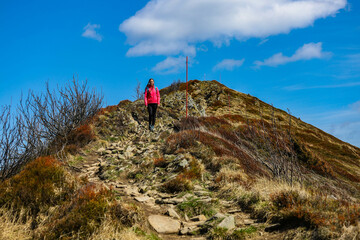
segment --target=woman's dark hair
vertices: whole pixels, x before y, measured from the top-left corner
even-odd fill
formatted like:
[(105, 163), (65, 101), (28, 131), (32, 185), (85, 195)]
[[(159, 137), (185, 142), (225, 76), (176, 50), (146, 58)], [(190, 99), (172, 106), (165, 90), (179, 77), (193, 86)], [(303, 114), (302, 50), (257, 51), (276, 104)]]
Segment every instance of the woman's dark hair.
[(147, 87), (148, 86), (149, 88), (150, 84), (150, 81), (153, 80), (154, 81), (153, 77), (152, 79), (151, 77), (148, 81)]

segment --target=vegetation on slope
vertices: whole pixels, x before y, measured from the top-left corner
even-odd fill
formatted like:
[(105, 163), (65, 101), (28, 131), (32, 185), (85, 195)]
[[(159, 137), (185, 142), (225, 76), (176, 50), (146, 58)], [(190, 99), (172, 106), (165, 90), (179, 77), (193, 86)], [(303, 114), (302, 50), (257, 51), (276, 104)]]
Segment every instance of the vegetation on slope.
[[(204, 203), (195, 198), (190, 198), (176, 207), (183, 217), (203, 214), (208, 217), (225, 209), (220, 201), (230, 201), (261, 223), (274, 224), (270, 231), (283, 230), (289, 238), (327, 239), (353, 237), (360, 231), (360, 203), (359, 199), (360, 150), (288, 114), (249, 95), (236, 92), (214, 81), (196, 81), (189, 81), (189, 117), (185, 119), (184, 97), (185, 84), (178, 82), (162, 90), (162, 106), (158, 112), (158, 121), (174, 130), (159, 131), (158, 145), (160, 150), (153, 155), (136, 156), (125, 159), (105, 158), (110, 165), (102, 168), (104, 180), (127, 180), (133, 183), (147, 183), (146, 188), (179, 196), (194, 192), (197, 185), (207, 186), (210, 196), (219, 200)], [(6, 237), (31, 235), (35, 239), (106, 239), (117, 238), (122, 234), (128, 238), (152, 238), (138, 224), (143, 225), (145, 221), (141, 210), (136, 206), (124, 203), (114, 195), (113, 191), (91, 182), (85, 178), (77, 178), (68, 172), (77, 167), (68, 160), (87, 150), (92, 155), (94, 146), (107, 146), (113, 143), (123, 143), (131, 136), (140, 143), (139, 130), (148, 119), (141, 100), (133, 102), (125, 100), (116, 105), (104, 108), (70, 131), (60, 154), (38, 157), (24, 168), (20, 173), (2, 182), (0, 186), (0, 221), (14, 230), (0, 233)], [(227, 231), (218, 228), (202, 227), (200, 233), (211, 239), (243, 239), (258, 230), (252, 228)], [(187, 161), (187, 167), (174, 167), (176, 157), (182, 155)], [(122, 165), (127, 159), (135, 167), (121, 170), (113, 165)], [(85, 157), (76, 160), (81, 163)]]

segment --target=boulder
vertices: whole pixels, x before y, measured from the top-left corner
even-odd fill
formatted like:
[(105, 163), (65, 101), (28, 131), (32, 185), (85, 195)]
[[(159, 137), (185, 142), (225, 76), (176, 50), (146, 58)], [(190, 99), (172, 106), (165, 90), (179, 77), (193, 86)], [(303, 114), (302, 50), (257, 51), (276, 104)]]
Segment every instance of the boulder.
[(139, 197), (135, 197), (134, 199), (139, 202), (146, 202), (150, 200), (151, 198), (147, 196), (137, 196)]
[(189, 220), (197, 222), (200, 221), (205, 221), (208, 219), (203, 215), (200, 215), (193, 217)]
[(176, 219), (180, 219), (180, 217), (176, 211), (172, 208), (169, 208), (166, 213), (166, 215), (167, 215)]
[(229, 216), (225, 218), (221, 221), (221, 223), (216, 226), (220, 228), (225, 228), (229, 230), (233, 229), (234, 227), (235, 229), (235, 221), (234, 216)]
[(180, 222), (169, 217), (158, 215), (150, 215), (148, 218), (148, 220), (150, 224), (158, 233), (169, 234), (174, 233), (178, 233), (180, 229)]

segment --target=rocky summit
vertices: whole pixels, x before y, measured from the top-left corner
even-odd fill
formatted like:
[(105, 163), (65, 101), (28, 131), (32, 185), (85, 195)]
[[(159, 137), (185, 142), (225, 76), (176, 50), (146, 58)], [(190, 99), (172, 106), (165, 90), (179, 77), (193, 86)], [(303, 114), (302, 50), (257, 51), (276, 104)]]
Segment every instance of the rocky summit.
[[(161, 90), (161, 104), (158, 108), (154, 132), (148, 131), (148, 114), (142, 99), (134, 101), (124, 100), (117, 105), (104, 108), (88, 125), (93, 136), (81, 148), (73, 149), (69, 146), (56, 157), (64, 177), (56, 188), (56, 194), (69, 187), (69, 193), (59, 194), (55, 204), (45, 210), (39, 209), (34, 221), (6, 221), (9, 229), (14, 229), (26, 239), (81, 239), (360, 239), (360, 149), (340, 140), (288, 113), (247, 94), (235, 91), (215, 81), (203, 81), (193, 80), (188, 82), (188, 117), (186, 117), (186, 83), (175, 83)], [(13, 189), (18, 180), (10, 180), (6, 184)]]

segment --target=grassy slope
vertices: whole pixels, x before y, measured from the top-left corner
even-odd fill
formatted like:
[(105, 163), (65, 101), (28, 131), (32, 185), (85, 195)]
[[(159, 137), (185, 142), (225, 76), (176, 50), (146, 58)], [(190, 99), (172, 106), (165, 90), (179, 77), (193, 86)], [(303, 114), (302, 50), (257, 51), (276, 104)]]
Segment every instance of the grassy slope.
[[(294, 138), (300, 145), (303, 160), (313, 165), (312, 169), (337, 182), (337, 186), (346, 188), (350, 194), (357, 197), (360, 196), (360, 148), (351, 145), (309, 124), (304, 122), (298, 118), (291, 116), (291, 131)], [(206, 111), (206, 116), (227, 116), (228, 119), (233, 119), (232, 123), (236, 126), (246, 124), (247, 119), (251, 121), (257, 119), (262, 119), (271, 124), (274, 118), (280, 126), (288, 130), (289, 126), (290, 114), (280, 109), (274, 108), (270, 105), (252, 96), (232, 90), (214, 80), (212, 81), (205, 81), (191, 80), (188, 85), (189, 95), (197, 102), (201, 102), (207, 106)], [(180, 84), (180, 90), (186, 90), (186, 83)], [(169, 92), (169, 88), (161, 89), (161, 93)]]

